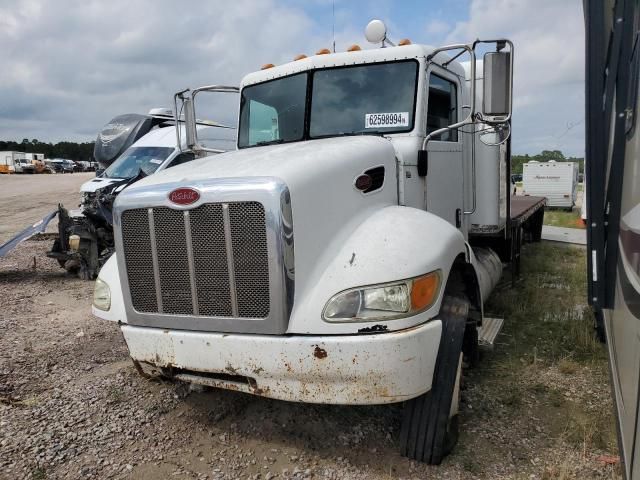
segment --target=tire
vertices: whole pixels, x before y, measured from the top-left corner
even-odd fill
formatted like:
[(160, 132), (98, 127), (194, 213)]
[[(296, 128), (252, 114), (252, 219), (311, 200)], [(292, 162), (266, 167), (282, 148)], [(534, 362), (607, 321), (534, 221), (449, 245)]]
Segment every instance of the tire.
[(462, 357), (462, 348), (469, 306), (466, 300), (450, 297), (445, 297), (439, 318), (442, 320), (442, 334), (431, 387), (430, 391), (405, 403), (400, 438), (401, 454), (411, 459), (430, 464), (440, 464), (443, 459), (453, 448), (457, 442), (458, 434), (457, 408), (459, 397)]

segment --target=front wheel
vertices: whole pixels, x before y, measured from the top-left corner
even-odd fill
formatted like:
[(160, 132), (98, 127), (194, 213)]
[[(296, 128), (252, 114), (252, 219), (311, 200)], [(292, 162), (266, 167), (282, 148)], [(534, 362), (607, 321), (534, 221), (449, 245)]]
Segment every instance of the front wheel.
[(439, 350), (430, 391), (405, 403), (400, 438), (402, 456), (430, 464), (440, 464), (442, 460), (453, 448), (457, 442), (458, 434), (458, 410), (462, 364), (462, 348), (469, 306), (467, 301), (453, 297), (445, 297), (441, 310), (442, 332)]

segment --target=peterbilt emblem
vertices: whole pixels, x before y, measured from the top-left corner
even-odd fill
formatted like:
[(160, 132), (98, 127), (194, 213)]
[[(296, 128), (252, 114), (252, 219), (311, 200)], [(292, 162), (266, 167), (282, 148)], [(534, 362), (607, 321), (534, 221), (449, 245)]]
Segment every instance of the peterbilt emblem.
[(171, 202), (176, 204), (183, 205), (189, 205), (195, 203), (200, 197), (199, 192), (191, 188), (182, 187), (174, 190), (169, 193), (168, 198)]

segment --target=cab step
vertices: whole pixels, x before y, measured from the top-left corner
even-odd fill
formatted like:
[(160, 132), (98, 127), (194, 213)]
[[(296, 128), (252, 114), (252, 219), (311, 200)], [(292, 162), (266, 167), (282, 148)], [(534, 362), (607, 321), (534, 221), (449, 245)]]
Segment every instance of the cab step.
[(494, 343), (503, 326), (504, 320), (503, 318), (489, 317), (484, 317), (482, 326), (478, 330), (478, 343), (481, 348), (488, 349), (493, 349)]

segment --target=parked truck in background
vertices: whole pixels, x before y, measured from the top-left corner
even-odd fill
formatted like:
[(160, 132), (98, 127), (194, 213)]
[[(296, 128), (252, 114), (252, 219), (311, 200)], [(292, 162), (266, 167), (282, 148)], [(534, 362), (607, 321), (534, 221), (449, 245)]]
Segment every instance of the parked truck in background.
[(48, 173), (48, 171), (45, 162), (45, 158), (44, 154), (40, 153), (25, 153), (25, 157), (34, 167), (34, 173)]
[(577, 199), (578, 173), (578, 162), (559, 162), (552, 160), (547, 162), (531, 161), (523, 164), (523, 195), (544, 196), (547, 200), (547, 206), (552, 207), (563, 208), (571, 210), (575, 204)]
[[(513, 45), (503, 39), (433, 48), (404, 41), (391, 47), (383, 23), (375, 19), (367, 26), (366, 38), (388, 48), (330, 53), (328, 49), (277, 67), (270, 64), (242, 79), (237, 149), (159, 172), (128, 187), (115, 201), (113, 215), (116, 252), (105, 264), (96, 280), (93, 311), (98, 317), (119, 323), (132, 359), (139, 368), (155, 370), (169, 378), (291, 401), (333, 404), (405, 404), (399, 447), (405, 456), (429, 463), (439, 463), (455, 444), (463, 355), (469, 365), (477, 361), (479, 340), (493, 342), (501, 323), (484, 315), (484, 302), (502, 274), (502, 261), (517, 263), (523, 238), (540, 239), (544, 198), (509, 196)], [(175, 98), (185, 116), (186, 147), (193, 151), (207, 151), (197, 137), (194, 100), (207, 92), (226, 91), (222, 85), (178, 92)], [(470, 56), (466, 68), (456, 60), (460, 52)], [(476, 63), (478, 47), (492, 50)]]
[(25, 152), (9, 151), (0, 152), (0, 173), (35, 173), (35, 167), (30, 160), (27, 160)]

